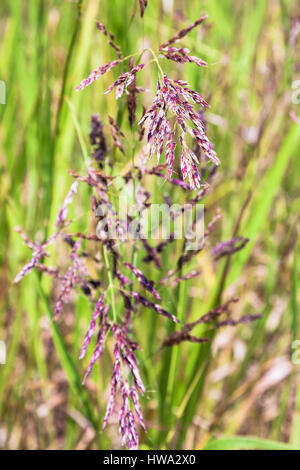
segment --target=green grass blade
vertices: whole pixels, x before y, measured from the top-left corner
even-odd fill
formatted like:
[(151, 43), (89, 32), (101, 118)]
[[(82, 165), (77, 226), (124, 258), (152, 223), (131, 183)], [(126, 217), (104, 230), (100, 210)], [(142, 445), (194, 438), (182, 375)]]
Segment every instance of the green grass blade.
[(268, 219), (268, 215), (271, 209), (273, 200), (281, 185), (288, 164), (290, 160), (295, 154), (299, 145), (300, 139), (300, 125), (294, 125), (288, 133), (279, 152), (275, 162), (258, 183), (255, 190), (256, 195), (253, 199), (249, 207), (250, 215), (244, 224), (241, 233), (245, 233), (250, 240), (247, 246), (241, 252), (236, 254), (233, 258), (230, 272), (228, 280), (229, 285), (238, 278), (244, 265), (252, 252), (253, 247), (259, 235), (263, 229), (265, 223)]
[(299, 450), (299, 447), (270, 440), (265, 439), (261, 439), (254, 437), (246, 437), (234, 436), (232, 437), (222, 438), (214, 440), (208, 443), (203, 449), (204, 450), (252, 450), (256, 449), (263, 450)]
[(56, 323), (52, 319), (53, 314), (47, 298), (37, 274), (36, 275), (36, 283), (43, 303), (50, 321), (51, 329), (56, 350), (67, 377), (72, 388), (83, 404), (86, 416), (96, 430), (98, 429), (97, 420), (94, 418), (88, 395), (82, 384), (82, 380), (78, 372), (75, 364), (71, 356), (68, 351), (67, 347)]
[(298, 290), (298, 264), (299, 248), (299, 244), (297, 243), (295, 244), (294, 253), (293, 265), (292, 276), (292, 282), (291, 305), (291, 324), (293, 341), (297, 339), (298, 329), (298, 304), (297, 300)]

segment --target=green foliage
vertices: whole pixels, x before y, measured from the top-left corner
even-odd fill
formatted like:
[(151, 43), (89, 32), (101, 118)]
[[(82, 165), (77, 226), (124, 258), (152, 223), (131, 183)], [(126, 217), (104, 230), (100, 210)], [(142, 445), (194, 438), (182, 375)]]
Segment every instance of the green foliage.
[[(115, 117), (126, 135), (131, 136), (125, 104), (102, 94), (115, 77), (112, 72), (78, 95), (74, 87), (94, 68), (116, 57), (95, 26), (96, 19), (101, 20), (114, 34), (125, 55), (135, 52), (150, 41), (154, 49), (181, 27), (191, 23), (204, 8), (209, 14), (208, 25), (186, 37), (183, 44), (210, 64), (204, 71), (191, 64), (187, 64), (186, 78), (212, 104), (207, 116), (209, 134), (222, 163), (212, 189), (205, 202), (209, 221), (219, 206), (224, 218), (212, 236), (211, 245), (236, 235), (248, 236), (250, 243), (228, 261), (215, 262), (201, 254), (192, 269), (202, 268), (203, 275), (178, 287), (173, 297), (168, 287), (162, 288), (164, 306), (184, 321), (192, 321), (232, 295), (241, 296), (237, 314), (261, 313), (263, 318), (255, 324), (238, 326), (222, 350), (212, 347), (216, 332), (211, 326), (198, 328), (197, 334), (212, 338), (206, 345), (185, 344), (161, 351), (161, 342), (174, 328), (145, 309), (136, 319), (136, 335), (143, 348), (139, 353), (142, 374), (147, 386), (143, 407), (150, 431), (141, 437), (144, 448), (265, 449), (299, 449), (300, 409), (299, 391), (293, 401), (293, 388), (288, 382), (285, 389), (280, 381), (262, 392), (257, 392), (263, 376), (273, 367), (273, 360), (290, 352), (291, 340), (299, 339), (299, 245), (296, 241), (299, 233), (299, 125), (288, 116), (291, 111), (299, 115), (299, 109), (290, 103), (291, 80), (296, 80), (296, 56), (289, 46), (291, 19), (297, 16), (297, 2), (265, 0), (247, 3), (235, 0), (186, 2), (175, 0), (170, 11), (164, 11), (161, 1), (150, 1), (143, 21), (134, 13), (137, 4), (134, 0), (87, 0), (80, 2), (2, 0), (0, 7), (0, 77), (7, 85), (7, 105), (0, 105), (0, 205), (0, 254), (1, 276), (0, 312), (0, 340), (6, 341), (8, 349), (7, 364), (0, 367), (0, 415), (7, 436), (4, 447), (16, 446), (20, 448), (61, 447), (109, 448), (115, 445), (113, 433), (99, 436), (111, 370), (110, 350), (92, 376), (93, 385), (87, 391), (81, 384), (85, 365), (78, 362), (79, 344), (83, 339), (91, 312), (85, 300), (79, 295), (71, 321), (69, 311), (59, 325), (50, 321), (54, 295), (49, 279), (31, 274), (19, 285), (13, 286), (11, 281), (30, 255), (13, 229), (20, 224), (32, 238), (44, 239), (51, 232), (57, 212), (71, 183), (67, 169), (82, 170), (89, 151), (88, 137), (91, 114), (98, 112), (106, 125), (109, 114)], [(284, 404), (280, 416), (262, 417), (260, 401), (265, 393), (272, 394), (275, 409), (284, 394)], [(144, 98), (150, 105), (155, 89), (157, 70), (153, 67), (139, 77), (139, 84), (150, 90)], [(133, 144), (128, 137), (125, 157), (113, 153), (115, 171), (131, 162)], [(87, 208), (89, 196), (86, 192), (82, 197), (81, 218), (76, 219), (75, 229), (81, 230), (88, 220)], [(275, 304), (281, 300), (287, 303), (274, 328), (267, 324), (274, 316)], [(232, 370), (215, 382), (211, 378), (214, 371), (232, 365)], [(161, 66), (173, 76), (179, 73), (178, 68), (161, 58)], [(282, 442), (282, 430), (290, 418), (292, 422), (287, 439), (291, 444)], [(63, 441), (55, 408), (63, 409)], [(169, 260), (175, 253), (169, 249), (165, 254), (163, 270), (167, 273)], [(157, 184), (153, 189), (154, 198), (161, 199), (164, 188)], [(246, 353), (237, 361), (234, 349), (243, 344)], [(63, 401), (52, 407), (51, 396), (54, 392)], [(300, 369), (293, 365), (288, 375), (294, 378)], [(91, 436), (82, 444), (82, 434), (91, 428)], [(149, 277), (155, 280), (157, 272), (149, 266)], [(46, 417), (40, 413), (42, 404), (48, 404)], [(142, 100), (139, 95), (138, 116), (142, 113)], [(142, 258), (142, 253), (135, 253), (137, 264)], [(174, 14), (182, 10), (185, 20)], [(31, 414), (36, 427), (29, 424)], [(267, 440), (275, 435), (279, 442)], [(213, 441), (215, 435), (225, 436)], [(53, 252), (54, 259), (62, 254)], [(63, 378), (56, 378), (63, 370)]]

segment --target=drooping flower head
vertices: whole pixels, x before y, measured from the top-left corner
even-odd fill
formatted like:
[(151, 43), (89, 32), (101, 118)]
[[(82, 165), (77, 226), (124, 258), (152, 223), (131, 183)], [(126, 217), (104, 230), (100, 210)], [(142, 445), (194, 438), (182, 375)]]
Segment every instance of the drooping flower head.
[(188, 136), (191, 136), (195, 142), (200, 148), (207, 159), (218, 165), (219, 161), (211, 143), (206, 135), (203, 124), (199, 115), (194, 109), (195, 105), (199, 105), (205, 108), (209, 107), (208, 103), (204, 100), (200, 94), (190, 88), (187, 82), (180, 80), (172, 80), (164, 75), (162, 84), (159, 80), (157, 87), (157, 92), (152, 105), (144, 115), (140, 122), (141, 126), (146, 121), (148, 121), (148, 135), (147, 135), (149, 158), (155, 153), (157, 154), (157, 161), (159, 162), (165, 145), (166, 160), (169, 166), (169, 176), (172, 175), (175, 156), (176, 143), (175, 134), (179, 133), (179, 145), (181, 149), (180, 163), (183, 179), (188, 176), (190, 188), (194, 190), (200, 188), (201, 179), (197, 168), (198, 160), (195, 154), (188, 146), (187, 142)]

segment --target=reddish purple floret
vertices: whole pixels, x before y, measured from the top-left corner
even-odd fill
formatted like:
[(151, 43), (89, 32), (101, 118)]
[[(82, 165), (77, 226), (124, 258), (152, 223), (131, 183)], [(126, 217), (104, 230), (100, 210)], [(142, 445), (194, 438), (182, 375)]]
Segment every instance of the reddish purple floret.
[(141, 270), (140, 270), (129, 263), (124, 263), (124, 264), (127, 268), (131, 270), (136, 277), (144, 288), (154, 295), (155, 298), (159, 301), (161, 301), (161, 298), (159, 294), (154, 287), (153, 282), (154, 281), (149, 281), (144, 275)]
[(93, 71), (88, 77), (82, 80), (78, 86), (77, 85), (76, 91), (79, 91), (85, 88), (90, 85), (95, 81), (99, 79), (101, 76), (109, 71), (120, 63), (120, 60), (114, 60), (114, 61), (106, 63), (105, 65), (100, 66)]
[(83, 345), (81, 349), (79, 359), (81, 359), (85, 356), (88, 346), (90, 342), (96, 326), (96, 321), (99, 316), (100, 316), (103, 306), (104, 296), (106, 294), (102, 294), (96, 305), (96, 307), (94, 312), (90, 323), (85, 337), (84, 340)]
[(57, 228), (60, 226), (64, 225), (67, 219), (69, 205), (72, 203), (74, 195), (77, 193), (78, 187), (78, 181), (75, 181), (71, 186), (70, 190), (68, 194), (63, 203), (56, 220), (55, 227)]
[[(180, 134), (181, 158), (181, 168), (184, 180), (188, 176), (190, 188), (194, 190), (200, 188), (201, 178), (197, 167), (198, 161), (196, 156), (186, 143), (187, 135), (191, 135), (203, 152), (205, 157), (211, 160), (216, 165), (220, 163), (208, 138), (205, 133), (202, 122), (198, 114), (194, 110), (193, 103), (198, 104), (205, 108), (209, 106), (207, 102), (202, 98), (200, 94), (190, 89), (187, 82), (180, 80), (170, 80), (165, 74), (162, 85), (159, 81), (157, 87), (157, 92), (152, 105), (144, 115), (140, 122), (141, 126), (147, 119), (149, 123), (147, 141), (147, 149), (150, 159), (156, 151), (158, 164), (165, 144), (166, 161), (169, 167), (168, 173), (170, 178), (172, 176), (175, 157), (175, 149), (176, 145), (175, 136), (175, 128), (177, 127)], [(175, 119), (175, 123), (173, 129), (170, 122), (169, 111)]]

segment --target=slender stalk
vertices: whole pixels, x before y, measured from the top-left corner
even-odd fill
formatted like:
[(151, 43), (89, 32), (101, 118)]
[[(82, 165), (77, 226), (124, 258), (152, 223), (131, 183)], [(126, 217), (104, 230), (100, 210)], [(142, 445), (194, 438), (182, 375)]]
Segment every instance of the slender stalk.
[(109, 284), (108, 287), (110, 291), (111, 295), (111, 304), (113, 315), (113, 322), (116, 323), (117, 321), (117, 317), (115, 299), (113, 276), (113, 275), (110, 264), (107, 249), (105, 245), (103, 245), (103, 251), (104, 259), (107, 270)]
[(63, 74), (62, 86), (59, 101), (57, 113), (54, 133), (53, 144), (53, 155), (55, 152), (55, 147), (58, 135), (60, 131), (59, 127), (60, 125), (60, 120), (62, 112), (65, 94), (71, 61), (74, 51), (78, 34), (79, 33), (81, 18), (83, 0), (78, 0), (77, 9), (78, 12), (70, 44), (68, 51), (64, 69)]
[(149, 51), (152, 55), (154, 59), (154, 60), (156, 63), (162, 78), (163, 78), (165, 74), (164, 73), (160, 65), (159, 60), (157, 56), (154, 51), (150, 48), (144, 48), (146, 49), (142, 52), (147, 51)]

